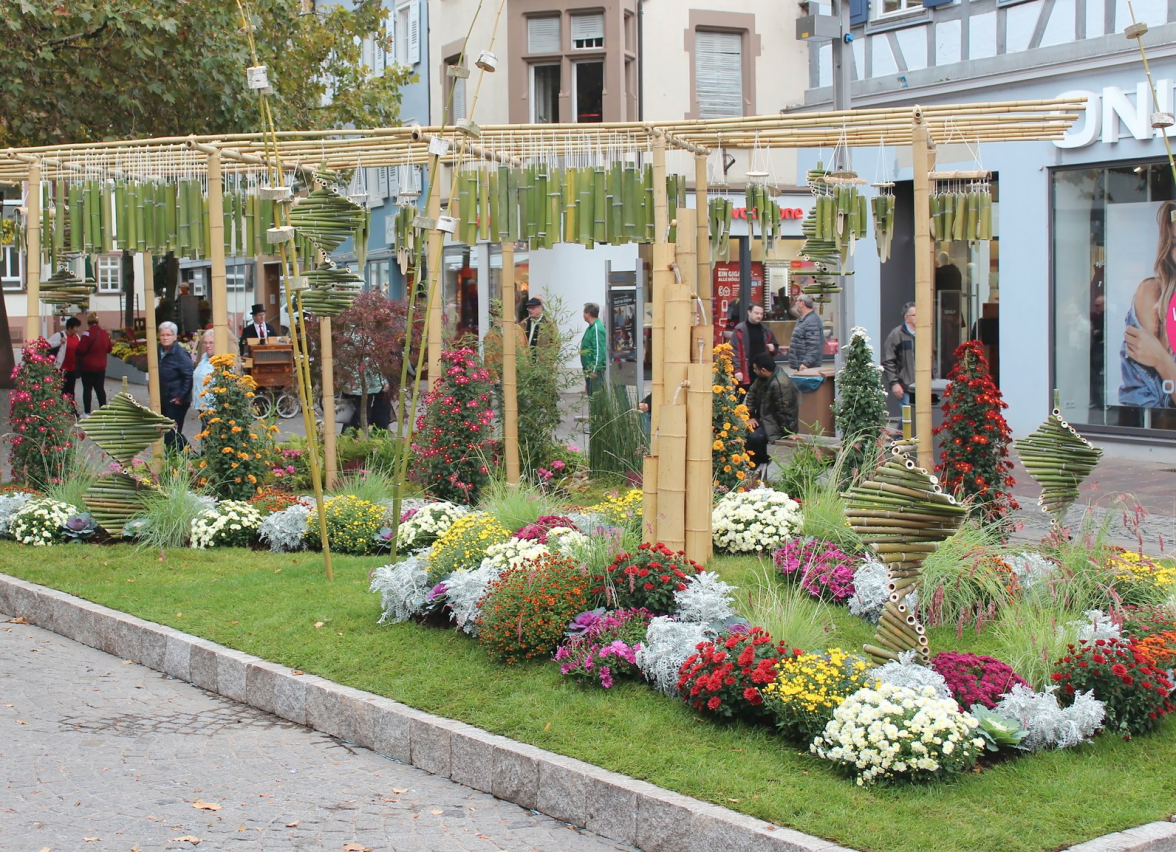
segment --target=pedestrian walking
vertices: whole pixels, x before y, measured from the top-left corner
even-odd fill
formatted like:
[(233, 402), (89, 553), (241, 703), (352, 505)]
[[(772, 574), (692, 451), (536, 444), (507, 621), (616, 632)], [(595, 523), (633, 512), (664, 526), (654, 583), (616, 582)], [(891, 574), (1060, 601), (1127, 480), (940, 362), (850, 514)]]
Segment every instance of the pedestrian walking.
[(84, 413), (90, 415), (92, 408), (92, 396), (97, 398), (98, 408), (106, 405), (105, 379), (108, 355), (112, 350), (112, 344), (109, 334), (100, 325), (99, 319), (96, 313), (92, 312), (87, 315), (87, 331), (82, 333), (77, 350), (82, 385)]

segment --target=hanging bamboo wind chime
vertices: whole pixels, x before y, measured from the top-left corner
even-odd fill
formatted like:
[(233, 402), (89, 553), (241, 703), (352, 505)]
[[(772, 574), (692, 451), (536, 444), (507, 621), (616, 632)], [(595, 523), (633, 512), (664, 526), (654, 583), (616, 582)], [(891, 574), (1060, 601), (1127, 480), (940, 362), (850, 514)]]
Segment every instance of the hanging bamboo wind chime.
[(906, 453), (915, 447), (914, 442), (903, 442), (892, 446), (890, 458), (865, 481), (845, 491), (847, 520), (886, 567), (888, 597), (879, 620), (874, 644), (866, 644), (863, 649), (879, 664), (896, 660), (902, 652), (914, 650), (918, 661), (926, 665), (931, 661), (925, 630), (905, 599), (919, 585), (922, 561), (958, 529), (966, 512), (951, 495), (943, 493), (936, 477), (919, 467)]
[(851, 273), (844, 268), (855, 249), (857, 241), (865, 235), (868, 224), (866, 199), (860, 192), (860, 187), (867, 183), (852, 172), (827, 172), (819, 161), (815, 169), (808, 171), (807, 178), (815, 203), (802, 223), (802, 232), (806, 239), (799, 255), (814, 264), (813, 283), (803, 288), (803, 292), (813, 296), (817, 302), (830, 302), (833, 295), (841, 292), (840, 277)]

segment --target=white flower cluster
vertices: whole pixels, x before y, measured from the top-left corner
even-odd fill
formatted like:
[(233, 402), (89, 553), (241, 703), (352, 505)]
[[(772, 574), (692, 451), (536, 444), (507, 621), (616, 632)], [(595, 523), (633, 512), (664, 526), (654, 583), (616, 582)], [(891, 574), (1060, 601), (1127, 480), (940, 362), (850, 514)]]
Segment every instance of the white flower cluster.
[(563, 554), (573, 554), (578, 552), (590, 543), (588, 536), (576, 529), (563, 526), (556, 526), (547, 531), (547, 546), (550, 551)]
[(919, 664), (914, 661), (916, 653), (914, 650), (899, 653), (899, 661), (887, 663), (870, 671), (870, 677), (879, 682), (907, 688), (920, 692), (927, 687), (933, 689), (938, 697), (945, 699), (952, 699), (952, 694), (944, 677), (937, 671), (930, 667)]
[(0, 537), (10, 536), (9, 525), (12, 517), (15, 513), (29, 502), (34, 499), (34, 495), (26, 492), (13, 492), (0, 495)]
[(427, 594), (431, 587), (425, 565), (430, 551), (426, 550), (396, 563), (380, 566), (373, 573), (370, 591), (381, 593), (382, 614), (379, 623), (397, 623), (409, 620), (421, 611), (425, 603)]
[(8, 526), (9, 533), (18, 543), (35, 546), (49, 546), (60, 540), (66, 524), (71, 516), (79, 514), (78, 508), (70, 504), (46, 498), (30, 500), (9, 517)]
[(258, 528), (258, 538), (264, 543), (268, 544), (271, 552), (293, 552), (305, 548), (305, 539), (312, 507), (305, 502), (299, 502), (277, 512), (272, 513), (263, 519)]
[(1022, 590), (1028, 592), (1043, 581), (1048, 579), (1056, 573), (1057, 565), (1053, 562), (1039, 553), (1031, 551), (1023, 551), (1019, 553), (1003, 557), (1004, 561), (1012, 570)]
[(419, 509), (399, 526), (397, 532), (397, 548), (399, 552), (410, 553), (421, 550), (430, 545), (443, 535), (456, 519), (468, 513), (469, 507), (442, 501), (427, 504)]
[(724, 622), (735, 614), (733, 603), (734, 587), (720, 579), (713, 571), (702, 571), (688, 579), (685, 589), (674, 593), (675, 609), (675, 617), (680, 621), (707, 624)]
[(1121, 638), (1121, 626), (1114, 622), (1109, 615), (1098, 609), (1084, 611), (1084, 619), (1068, 622), (1067, 626), (1076, 629), (1076, 640), (1091, 642), (1100, 639)]
[(868, 335), (867, 329), (863, 327), (855, 327), (851, 329), (850, 341), (852, 343), (855, 338), (861, 338), (868, 352), (872, 355), (874, 351), (873, 347), (871, 343), (871, 339)]
[(214, 508), (203, 511), (192, 521), (191, 532), (191, 547), (201, 549), (217, 546), (244, 546), (257, 531), (262, 521), (260, 513), (254, 506), (242, 501), (227, 500), (221, 502)]
[(678, 694), (677, 687), (681, 665), (695, 652), (698, 644), (716, 639), (717, 633), (708, 623), (676, 621), (667, 615), (653, 618), (647, 629), (646, 637), (636, 654), (636, 665), (651, 686), (671, 698)]
[(835, 711), (823, 734), (814, 740), (810, 750), (818, 756), (840, 764), (855, 774), (859, 785), (892, 778), (928, 779), (947, 771), (958, 771), (968, 767), (985, 747), (983, 739), (975, 734), (979, 723), (971, 714), (960, 713), (954, 700), (939, 698), (931, 687), (919, 691), (883, 683), (876, 688), (863, 688), (847, 698)]
[(1062, 709), (1054, 693), (1057, 687), (1050, 687), (1045, 691), (1036, 693), (1022, 684), (1018, 684), (997, 702), (994, 712), (1018, 721), (1027, 734), (1019, 745), (1030, 753), (1053, 747), (1059, 749), (1075, 746), (1092, 738), (1102, 726), (1106, 706), (1096, 699), (1092, 692), (1076, 692), (1072, 706)]
[(744, 492), (730, 492), (722, 497), (712, 512), (713, 541), (717, 549), (731, 553), (771, 552), (779, 548), (793, 535), (801, 520), (800, 506), (783, 493), (767, 487)]
[(490, 545), (486, 550), (485, 555), (479, 567), (495, 569), (500, 573), (509, 568), (514, 567), (531, 559), (549, 555), (550, 551), (547, 546), (535, 540), (524, 540), (510, 537), (507, 541)]

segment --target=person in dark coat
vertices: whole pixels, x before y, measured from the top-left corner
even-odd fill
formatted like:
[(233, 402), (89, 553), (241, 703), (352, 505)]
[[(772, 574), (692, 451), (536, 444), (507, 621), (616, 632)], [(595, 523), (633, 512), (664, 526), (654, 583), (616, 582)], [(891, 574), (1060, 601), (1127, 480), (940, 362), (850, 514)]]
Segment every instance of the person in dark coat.
[(759, 468), (765, 467), (769, 459), (767, 449), (770, 443), (782, 437), (796, 433), (798, 424), (798, 406), (797, 391), (794, 384), (781, 365), (776, 364), (773, 356), (768, 353), (761, 353), (752, 360), (752, 369), (756, 378), (747, 396), (746, 401), (751, 417), (749, 424), (752, 430), (746, 441), (746, 447), (753, 463)]
[(194, 367), (190, 353), (177, 342), (178, 330), (173, 322), (163, 322), (158, 329), (159, 352), (158, 375), (161, 404), (161, 413), (173, 420), (176, 428), (164, 436), (165, 446), (170, 450), (181, 450), (189, 444), (182, 433), (184, 421), (192, 400), (193, 377)]
[(83, 391), (84, 414), (90, 414), (92, 395), (96, 395), (99, 408), (104, 406), (107, 401), (105, 390), (105, 378), (108, 354), (112, 351), (112, 344), (109, 334), (100, 326), (97, 314), (92, 312), (87, 317), (88, 330), (82, 334), (77, 352)]
[(737, 324), (731, 337), (734, 377), (746, 394), (754, 378), (750, 364), (756, 356), (765, 352), (774, 356), (778, 348), (776, 339), (772, 331), (763, 324), (764, 308), (756, 303), (749, 308), (746, 321)]
[(263, 304), (254, 304), (251, 312), (252, 316), (251, 321), (243, 326), (239, 341), (239, 354), (243, 357), (247, 354), (248, 340), (254, 338), (264, 343), (270, 338), (278, 336), (278, 332), (274, 325), (266, 321), (266, 310)]
[(881, 357), (885, 383), (890, 392), (903, 405), (911, 404), (912, 396), (910, 391), (914, 384), (915, 372), (915, 344), (916, 306), (915, 302), (908, 302), (903, 306), (902, 323), (889, 333), (882, 346)]
[(799, 319), (794, 327), (789, 346), (788, 362), (791, 369), (798, 370), (820, 366), (824, 359), (824, 332), (820, 318), (815, 310), (813, 297), (808, 294), (803, 294), (793, 302), (793, 307)]

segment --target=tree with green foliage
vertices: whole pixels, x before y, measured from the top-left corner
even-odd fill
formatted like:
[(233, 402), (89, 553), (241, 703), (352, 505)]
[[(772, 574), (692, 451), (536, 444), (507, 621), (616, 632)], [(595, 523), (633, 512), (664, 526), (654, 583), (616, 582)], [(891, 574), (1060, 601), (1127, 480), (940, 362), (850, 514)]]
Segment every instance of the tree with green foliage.
[[(5, 83), (0, 88), (0, 147), (79, 142), (138, 137), (252, 131), (260, 126), (256, 96), (246, 87), (245, 68), (254, 64), (237, 3), (230, 0), (191, 0), (170, 4), (125, 0), (22, 0), (0, 3), (0, 32), (5, 50)], [(381, 0), (355, 0), (350, 7), (322, 4), (306, 13), (303, 0), (252, 0), (247, 4), (259, 61), (266, 65), (274, 94), (270, 102), (278, 128), (325, 129), (347, 126), (387, 126), (397, 122), (402, 86), (412, 78), (409, 69), (390, 63), (378, 77), (363, 59), (391, 46), (384, 35), (387, 12)]]
[(887, 422), (886, 395), (880, 368), (874, 361), (873, 348), (864, 328), (856, 327), (852, 330), (850, 341), (845, 353), (845, 365), (836, 377), (838, 397), (835, 407), (835, 423), (842, 437), (841, 468), (843, 479), (849, 481), (863, 471), (872, 470), (877, 459), (879, 442)]

